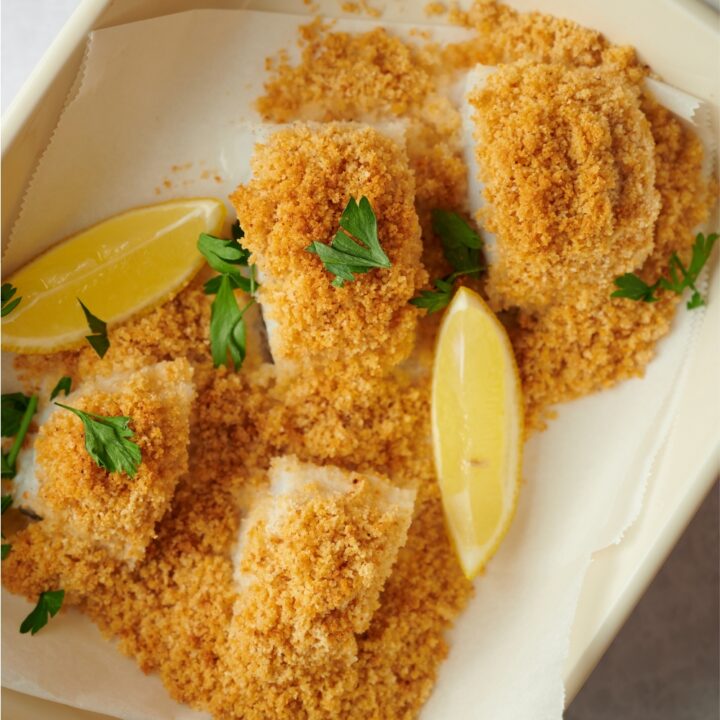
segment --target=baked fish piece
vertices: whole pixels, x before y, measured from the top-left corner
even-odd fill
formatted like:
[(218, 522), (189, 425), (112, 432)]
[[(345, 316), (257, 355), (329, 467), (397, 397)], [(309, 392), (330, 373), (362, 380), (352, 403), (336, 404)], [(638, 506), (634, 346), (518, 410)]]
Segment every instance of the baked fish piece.
[(229, 636), (234, 650), (247, 666), (255, 664), (259, 674), (280, 679), (289, 666), (295, 663), (311, 668), (327, 662), (353, 663), (357, 654), (356, 635), (365, 632), (380, 603), (380, 595), (400, 549), (404, 546), (413, 513), (415, 490), (398, 488), (380, 476), (299, 462), (293, 455), (274, 458), (269, 472), (270, 490), (256, 501), (242, 525), (235, 555), (235, 576), (239, 593)]
[(122, 472), (108, 472), (95, 462), (86, 449), (84, 423), (74, 413), (53, 404), (48, 405), (37, 418), (39, 427), (28, 448), (21, 453), (18, 462), (18, 473), (13, 483), (15, 505), (40, 517), (46, 522), (60, 525), (67, 536), (82, 542), (104, 546), (115, 558), (130, 562), (141, 559), (155, 534), (155, 526), (170, 506), (178, 480), (187, 472), (190, 410), (195, 395), (192, 367), (185, 359), (151, 365), (141, 370), (102, 377), (87, 382), (58, 402), (85, 412), (108, 417), (127, 416), (133, 435), (131, 440), (139, 446), (142, 458), (134, 478)]
[[(398, 141), (397, 134), (354, 123), (330, 123), (321, 125), (303, 124), (282, 127), (256, 146), (252, 163), (253, 179), (238, 187), (231, 197), (245, 234), (242, 243), (251, 251), (261, 285), (258, 292), (273, 360), (279, 368), (296, 368), (299, 363), (316, 366), (358, 364), (369, 371), (384, 371), (408, 357), (413, 344), (418, 310), (408, 303), (427, 279), (422, 265), (420, 228), (414, 206), (415, 185), (402, 141)], [(339, 287), (333, 285), (334, 275), (326, 269), (319, 256), (306, 250), (314, 242), (330, 244), (339, 228), (340, 219), (351, 198), (360, 203), (366, 197), (376, 217), (378, 239), (392, 266), (374, 268)]]
[(471, 203), (484, 227), (489, 268), (486, 290), (495, 311), (516, 307), (531, 310), (542, 309), (563, 297), (574, 296), (581, 285), (592, 285), (611, 292), (613, 279), (642, 265), (654, 249), (656, 221), (660, 211), (660, 196), (656, 186), (655, 145), (649, 122), (642, 109), (642, 86), (611, 67), (578, 67), (521, 61), (497, 67), (478, 66), (469, 74), (465, 113), (467, 147), (474, 149), (468, 159), (471, 170)]

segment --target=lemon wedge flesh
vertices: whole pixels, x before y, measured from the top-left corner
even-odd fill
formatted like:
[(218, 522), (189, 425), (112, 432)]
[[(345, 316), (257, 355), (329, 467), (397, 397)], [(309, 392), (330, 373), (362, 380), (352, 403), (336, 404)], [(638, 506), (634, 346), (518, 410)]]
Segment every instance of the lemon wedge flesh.
[(510, 341), (501, 323), (478, 294), (462, 287), (456, 294), (443, 319), (438, 338), (433, 373), (432, 400), (432, 422), (435, 463), (449, 532), (464, 573), (470, 579), (474, 578), (491, 558), (511, 524), (519, 491), (523, 420), (521, 387)]
[(2, 348), (20, 353), (52, 352), (74, 347), (90, 332), (78, 298), (84, 303), (93, 314), (109, 324), (118, 323), (139, 312), (157, 305), (170, 298), (186, 284), (202, 266), (204, 259), (195, 246), (200, 232), (216, 233), (221, 230), (225, 216), (225, 206), (219, 199), (197, 198), (172, 201), (131, 210), (106, 220), (59, 243), (26, 265), (6, 280), (17, 288), (16, 297), (22, 297), (20, 304), (3, 319)]

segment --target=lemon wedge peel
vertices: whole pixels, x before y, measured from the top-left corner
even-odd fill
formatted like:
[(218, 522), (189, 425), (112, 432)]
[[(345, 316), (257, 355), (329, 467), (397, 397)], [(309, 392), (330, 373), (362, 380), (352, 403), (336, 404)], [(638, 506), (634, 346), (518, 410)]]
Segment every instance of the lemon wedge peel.
[(444, 315), (437, 342), (432, 385), (432, 430), (436, 470), (441, 491), (448, 533), (466, 578), (472, 579), (482, 572), (506, 535), (515, 514), (520, 487), (523, 435), (523, 406), (520, 380), (511, 344), (504, 327), (478, 294), (466, 288), (460, 288)]
[(26, 354), (55, 352), (76, 348), (82, 344), (88, 329), (78, 298), (111, 327), (137, 315), (146, 313), (172, 298), (188, 284), (203, 266), (204, 259), (195, 246), (200, 232), (218, 234), (222, 229), (226, 213), (224, 202), (214, 198), (187, 198), (132, 209), (89, 227), (56, 244), (14, 273), (7, 281), (15, 286), (23, 300), (2, 322), (2, 350)]

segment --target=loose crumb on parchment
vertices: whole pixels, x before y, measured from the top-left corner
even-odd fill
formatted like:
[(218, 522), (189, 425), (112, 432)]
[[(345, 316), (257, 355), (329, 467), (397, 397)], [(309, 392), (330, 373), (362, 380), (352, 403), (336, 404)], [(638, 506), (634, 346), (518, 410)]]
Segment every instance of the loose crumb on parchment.
[[(2, 571), (5, 586), (34, 600), (43, 589), (65, 587), (67, 605), (76, 605), (147, 672), (157, 671), (173, 697), (224, 718), (296, 720), (300, 718), (408, 719), (416, 717), (434, 685), (438, 665), (448, 652), (444, 634), (471, 595), (447, 539), (429, 443), (429, 391), (426, 375), (415, 381), (396, 369), (386, 378), (362, 374), (351, 384), (338, 375), (309, 372), (287, 378), (258, 356), (249, 359), (240, 374), (212, 368), (207, 341), (210, 301), (196, 283), (156, 310), (113, 329), (105, 367), (132, 369), (160, 361), (186, 357), (193, 366), (197, 397), (193, 407), (188, 473), (180, 479), (173, 500), (141, 562), (132, 568), (97, 545), (89, 547), (39, 521), (16, 534)], [(231, 646), (229, 631), (237, 598), (232, 559), (242, 516), (265, 486), (272, 458), (293, 454), (303, 463), (331, 464), (350, 472), (382, 474), (398, 486), (417, 489), (415, 515), (367, 631), (356, 636), (357, 659), (349, 668), (321, 665), (289, 673), (281, 685), (265, 674), (262, 665), (244, 666)], [(302, 31), (300, 64), (292, 67), (286, 53), (266, 62), (270, 76), (258, 108), (267, 120), (363, 121), (387, 117), (405, 121), (409, 164), (415, 175), (416, 206), (423, 236), (423, 263), (433, 278), (449, 271), (428, 219), (432, 207), (466, 211), (466, 170), (459, 147), (460, 113), (442, 93), (445, 82), (479, 62), (490, 66), (520, 60), (578, 68), (598, 68), (609, 83), (614, 72), (627, 93), (645, 74), (632, 49), (612, 46), (597, 32), (537, 13), (520, 14), (495, 2), (476, 2), (467, 13), (452, 8), (448, 17), (475, 31), (474, 39), (453, 46), (409, 45), (382, 29), (358, 35), (333, 32), (317, 20)], [(552, 405), (642, 373), (658, 339), (668, 331), (677, 301), (669, 299), (650, 305), (609, 298), (610, 288), (597, 286), (542, 308), (511, 307), (505, 314), (521, 372), (531, 428), (542, 426)], [(701, 146), (694, 134), (644, 93), (639, 101), (654, 140), (655, 188), (661, 198), (652, 247), (640, 270), (654, 279), (674, 249), (686, 258), (694, 226), (706, 216), (709, 195), (700, 175)], [(79, 381), (104, 371), (89, 349), (55, 356), (21, 358), (18, 364), (27, 386), (38, 386), (50, 373), (71, 374)], [(423, 318), (418, 333), (424, 348), (431, 346), (437, 319)]]

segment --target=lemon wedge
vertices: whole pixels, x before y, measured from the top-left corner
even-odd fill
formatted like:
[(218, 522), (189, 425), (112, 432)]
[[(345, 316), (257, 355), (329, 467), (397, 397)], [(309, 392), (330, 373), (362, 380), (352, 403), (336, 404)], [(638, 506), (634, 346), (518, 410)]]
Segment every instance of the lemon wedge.
[(203, 265), (204, 259), (195, 246), (200, 232), (216, 233), (221, 230), (225, 216), (225, 206), (219, 199), (197, 198), (172, 201), (131, 210), (106, 220), (59, 243), (26, 265), (6, 280), (17, 288), (16, 297), (22, 297), (21, 303), (2, 321), (2, 348), (20, 353), (46, 353), (70, 348), (79, 343), (89, 333), (87, 322), (78, 300), (82, 301), (92, 313), (110, 325), (164, 302), (185, 286)]
[(475, 577), (494, 554), (512, 521), (519, 492), (523, 417), (520, 381), (510, 341), (501, 323), (478, 294), (462, 287), (456, 294), (443, 319), (438, 338), (433, 373), (432, 398), (432, 425), (435, 462), (449, 532), (465, 575), (470, 579)]

